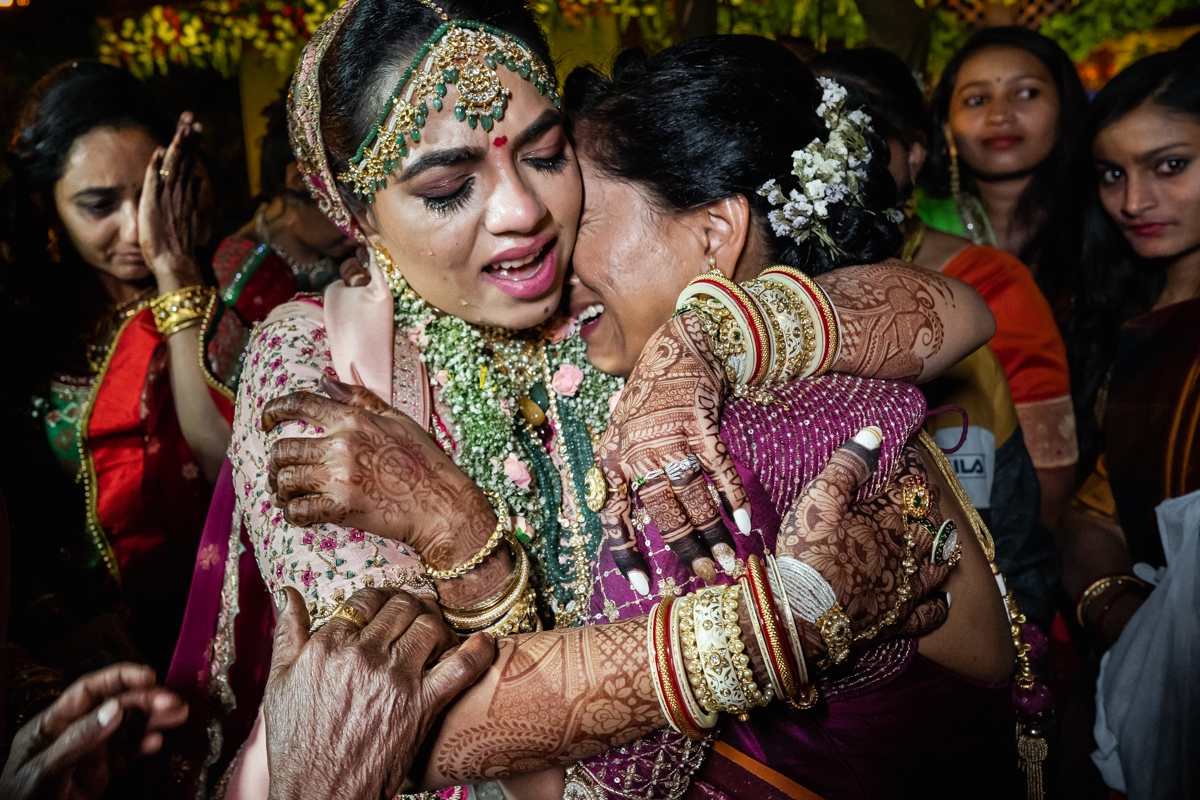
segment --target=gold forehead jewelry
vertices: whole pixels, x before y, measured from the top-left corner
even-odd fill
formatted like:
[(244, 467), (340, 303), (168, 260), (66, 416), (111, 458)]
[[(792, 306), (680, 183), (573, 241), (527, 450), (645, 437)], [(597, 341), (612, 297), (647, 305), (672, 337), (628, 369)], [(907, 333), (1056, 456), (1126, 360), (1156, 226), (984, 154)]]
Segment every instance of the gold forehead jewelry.
[(442, 9), (428, 0), (418, 0), (437, 13), (443, 22), (420, 48), (387, 100), (374, 126), (339, 179), (350, 183), (357, 197), (372, 202), (375, 192), (385, 187), (387, 177), (399, 167), (400, 160), (408, 154), (408, 142), (418, 143), (429, 113), (443, 109), (448, 83), (456, 86), (459, 96), (453, 108), (456, 119), (487, 131), (503, 118), (511, 92), (500, 83), (499, 69), (501, 65), (533, 84), (539, 94), (548, 95), (556, 107), (562, 107), (559, 92), (551, 72), (536, 54), (519, 39), (496, 27), (474, 20), (451, 20)]

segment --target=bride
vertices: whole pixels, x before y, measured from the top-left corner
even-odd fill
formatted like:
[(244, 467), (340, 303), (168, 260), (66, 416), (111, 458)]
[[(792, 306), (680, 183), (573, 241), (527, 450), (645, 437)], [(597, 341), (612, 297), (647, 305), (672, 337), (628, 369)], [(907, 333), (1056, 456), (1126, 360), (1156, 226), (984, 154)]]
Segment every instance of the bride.
[[(317, 623), (353, 624), (353, 610), (338, 604), (358, 586), (391, 582), (432, 598), (431, 573), (442, 605), (478, 612), (458, 615), (479, 622), (493, 595), (517, 598), (500, 617), (507, 630), (538, 628), (540, 610), (560, 627), (580, 619), (586, 606), (574, 593), (589, 588), (600, 530), (581, 493), (605, 488), (589, 478), (594, 435), (604, 428), (618, 384), (593, 372), (571, 327), (544, 326), (556, 307), (574, 241), (581, 195), (578, 166), (562, 126), (544, 47), (526, 11), (514, 6), (490, 17), (498, 29), (456, 20), (438, 27), (437, 10), (407, 3), (362, 1), (345, 5), (310, 44), (297, 76), (293, 119), (311, 185), (333, 219), (372, 243), (371, 283), (360, 289), (339, 288), (278, 308), (252, 341), (232, 451), (240, 519), (247, 525), (260, 568), (272, 591), (293, 585), (306, 596)], [(873, 266), (827, 278), (823, 290), (853, 319), (864, 282), (877, 281), (875, 317), (891, 317), (893, 324), (840, 328), (830, 312), (821, 318), (828, 361), (886, 377), (917, 377), (953, 362), (991, 330), (917, 339), (924, 330), (948, 331), (949, 319), (979, 300), (960, 284), (898, 267)], [(639, 616), (629, 622), (515, 638), (497, 661), (498, 672), (550, 647), (578, 653), (590, 664), (580, 684), (536, 698), (540, 708), (565, 708), (619, 679), (638, 712), (622, 726), (587, 716), (528, 739), (525, 762), (482, 775), (433, 751), (429, 784), (519, 772), (582, 758), (665, 724), (643, 671), (645, 623)], [(659, 340), (680, 344), (670, 375), (682, 375), (680, 396), (638, 417), (664, 423), (660, 462), (675, 463), (681, 431), (700, 431), (723, 391), (726, 369), (693, 312), (684, 312)], [(896, 588), (905, 520), (895, 513), (877, 553), (888, 566), (869, 578), (882, 586), (878, 605), (850, 622), (862, 631), (901, 626), (947, 571), (919, 571), (911, 593)], [(711, 505), (683, 490), (675, 503), (646, 471), (636, 476), (661, 502), (664, 537), (681, 566), (713, 570), (690, 534), (713, 530)], [(343, 430), (345, 417), (298, 390), (352, 391), (328, 379), (335, 374), (366, 386), (409, 415), (388, 428)], [(897, 411), (885, 425), (883, 486), (891, 485), (914, 459), (902, 446), (922, 417), (910, 391), (880, 389), (857, 413)], [(440, 735), (470, 734), (471, 718), (513, 687), (502, 677), (479, 685), (449, 715)], [(699, 460), (716, 466), (734, 528), (748, 533), (745, 488), (719, 467), (728, 454), (692, 436)], [(744, 246), (748, 215), (741, 214), (743, 243), (708, 257), (718, 270), (737, 271), (743, 250), (760, 271), (776, 253)], [(565, 580), (517, 593), (530, 550), (541, 579), (570, 564)], [(393, 51), (414, 52), (422, 35), (430, 38), (391, 96)], [(938, 514), (966, 515), (935, 475), (931, 488)], [(826, 443), (784, 505), (803, 500), (801, 490), (841, 441)], [(610, 437), (609, 478), (619, 492), (623, 444)], [(353, 448), (360, 471), (330, 468), (324, 457)], [(917, 527), (909, 558), (926, 561), (934, 542)], [(986, 569), (982, 551), (967, 537), (963, 569)], [(453, 51), (465, 31), (486, 32), (486, 47)], [(639, 396), (637, 371), (615, 413), (628, 414)], [(730, 538), (703, 536), (724, 569)], [(508, 701), (514, 719), (535, 700), (519, 688)], [(231, 786), (249, 791), (254, 748)], [(805, 637), (804, 656), (820, 660), (829, 643)], [(928, 302), (893, 309), (889, 303), (905, 292)], [(361, 198), (343, 196), (335, 175), (358, 188)], [(600, 653), (618, 640), (627, 655), (615, 660)], [(659, 563), (661, 554), (647, 550), (641, 563)], [(458, 52), (431, 74), (426, 65)], [(470, 104), (488, 98), (489, 117)], [(456, 467), (427, 438), (431, 430)], [(347, 491), (312, 491), (313, 482)], [(492, 69), (492, 95), (480, 93)], [(861, 483), (866, 470), (842, 470)], [(804, 548), (778, 545), (780, 557)], [(898, 483), (888, 499), (899, 508)]]

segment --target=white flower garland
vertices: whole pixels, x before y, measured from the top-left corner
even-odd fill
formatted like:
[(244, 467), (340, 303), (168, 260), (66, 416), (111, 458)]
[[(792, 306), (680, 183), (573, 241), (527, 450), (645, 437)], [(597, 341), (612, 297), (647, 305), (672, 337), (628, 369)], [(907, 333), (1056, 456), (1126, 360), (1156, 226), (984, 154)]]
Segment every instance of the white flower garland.
[(498, 491), (506, 500), (519, 525), (524, 521), (527, 532), (544, 533), (544, 504), (531, 477), (533, 473), (517, 435), (521, 402), (534, 384), (544, 379), (537, 348), (545, 347), (552, 374), (564, 374), (558, 403), (569, 405), (596, 438), (604, 432), (610, 415), (610, 398), (623, 387), (623, 380), (597, 371), (586, 359), (586, 345), (578, 335), (578, 326), (568, 321), (552, 321), (534, 333), (534, 339), (513, 337), (509, 332), (480, 329), (453, 315), (439, 315), (407, 286), (396, 286), (396, 322), (418, 346), (431, 383), (453, 415), (451, 458), (481, 487)]
[(826, 224), (831, 204), (846, 202), (862, 207), (860, 183), (866, 179), (866, 166), (870, 163), (871, 155), (865, 133), (871, 122), (871, 117), (861, 110), (845, 111), (847, 90), (831, 78), (817, 77), (823, 91), (822, 102), (816, 110), (830, 131), (826, 142), (815, 137), (804, 149), (793, 152), (793, 175), (799, 180), (800, 190), (792, 189), (786, 196), (775, 179), (767, 181), (757, 192), (777, 209), (769, 212), (768, 218), (776, 235), (802, 243), (812, 236), (836, 253), (840, 252), (830, 236)]

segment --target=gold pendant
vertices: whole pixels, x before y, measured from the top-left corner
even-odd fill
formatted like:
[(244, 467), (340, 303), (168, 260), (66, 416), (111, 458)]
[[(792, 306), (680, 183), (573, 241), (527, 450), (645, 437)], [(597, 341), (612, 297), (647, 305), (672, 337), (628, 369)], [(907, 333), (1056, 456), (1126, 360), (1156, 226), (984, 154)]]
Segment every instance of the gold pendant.
[(929, 488), (925, 479), (920, 476), (911, 476), (902, 482), (902, 502), (905, 514), (912, 521), (918, 521), (926, 518), (928, 514), (929, 496)]
[(603, 474), (598, 466), (594, 466), (589, 469), (585, 477), (586, 498), (585, 503), (592, 512), (599, 512), (605, 505), (608, 494), (607, 483)]

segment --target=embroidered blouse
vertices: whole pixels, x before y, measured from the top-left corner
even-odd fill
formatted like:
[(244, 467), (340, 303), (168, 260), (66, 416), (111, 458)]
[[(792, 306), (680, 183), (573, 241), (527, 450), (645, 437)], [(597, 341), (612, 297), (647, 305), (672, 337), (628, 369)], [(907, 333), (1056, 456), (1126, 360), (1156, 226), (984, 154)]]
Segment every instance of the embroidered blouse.
[(322, 435), (322, 429), (299, 422), (288, 422), (267, 433), (258, 429), (262, 409), (269, 400), (299, 391), (316, 391), (321, 374), (335, 375), (324, 326), (323, 306), (317, 296), (303, 296), (276, 308), (251, 337), (237, 399), (230, 452), (235, 487), (237, 516), (245, 526), (260, 570), (270, 591), (282, 602), (282, 591), (287, 585), (297, 589), (306, 600), (314, 625), (326, 620), (340, 602), (361, 587), (398, 586), (414, 594), (434, 595), (432, 585), (422, 573), (419, 555), (409, 547), (356, 529), (326, 524), (298, 528), (288, 523), (274, 504), (267, 484), (270, 448), (280, 436), (311, 437)]

